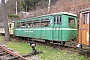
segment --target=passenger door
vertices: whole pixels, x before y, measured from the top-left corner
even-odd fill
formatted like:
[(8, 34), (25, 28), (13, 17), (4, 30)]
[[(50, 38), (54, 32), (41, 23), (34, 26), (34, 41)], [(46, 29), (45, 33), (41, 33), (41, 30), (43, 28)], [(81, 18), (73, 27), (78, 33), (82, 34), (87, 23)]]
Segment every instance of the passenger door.
[(62, 16), (58, 15), (54, 17), (54, 21), (53, 30), (53, 40), (57, 41), (61, 41), (61, 30), (62, 32), (61, 27), (62, 24), (61, 17)]
[(9, 26), (9, 31), (10, 35), (13, 35), (14, 33), (14, 23), (13, 22), (8, 24)]
[(90, 22), (89, 24), (90, 20), (90, 13), (88, 12), (84, 13), (80, 13), (80, 17), (79, 30), (79, 43), (81, 44), (90, 45), (90, 38), (89, 40), (90, 37), (89, 36), (90, 30), (89, 26), (90, 28)]

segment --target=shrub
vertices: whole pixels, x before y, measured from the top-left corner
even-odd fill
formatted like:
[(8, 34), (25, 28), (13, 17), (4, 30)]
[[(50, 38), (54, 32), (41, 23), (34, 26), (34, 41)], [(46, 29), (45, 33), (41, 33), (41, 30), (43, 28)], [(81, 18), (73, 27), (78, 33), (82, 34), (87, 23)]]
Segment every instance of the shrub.
[(15, 18), (19, 18), (19, 16), (14, 14), (9, 14), (8, 17), (12, 19)]

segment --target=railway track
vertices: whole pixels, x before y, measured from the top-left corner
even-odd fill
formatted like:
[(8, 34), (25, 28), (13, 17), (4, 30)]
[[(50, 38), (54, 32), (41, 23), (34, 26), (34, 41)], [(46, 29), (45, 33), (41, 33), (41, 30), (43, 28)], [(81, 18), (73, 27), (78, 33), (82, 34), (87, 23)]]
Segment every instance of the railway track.
[(67, 51), (70, 53), (78, 53), (79, 55), (83, 55), (89, 58), (90, 58), (90, 50), (86, 49), (81, 50), (75, 46), (78, 44), (74, 42), (73, 41), (70, 45), (70, 42), (68, 42), (64, 45), (66, 46), (63, 46), (58, 43), (45, 43), (45, 41), (44, 40), (36, 39), (32, 39), (20, 38), (15, 38), (15, 40), (22, 42), (28, 43), (32, 40), (36, 40), (34, 41), (39, 45), (41, 45), (51, 47), (54, 49), (57, 49)]
[(14, 52), (13, 51), (13, 50), (3, 45), (0, 45), (0, 60), (28, 60), (28, 59)]
[[(55, 43), (49, 42), (51, 43), (45, 43), (45, 41), (43, 40), (31, 38), (27, 39), (29, 38), (19, 37), (11, 36), (12, 40), (16, 40), (20, 42), (30, 43), (31, 40), (34, 40), (38, 45), (42, 45), (51, 47), (57, 49), (63, 50), (67, 50), (73, 52), (80, 52), (80, 50), (76, 47), (77, 43), (76, 41), (74, 42), (73, 40), (73, 43), (68, 42), (70, 43), (67, 42), (65, 45), (65, 46), (60, 45), (60, 43)], [(76, 42), (76, 43), (75, 44), (75, 42)]]
[[(71, 53), (77, 53), (81, 55), (83, 55), (90, 58), (90, 50), (86, 50), (88, 49), (84, 50), (86, 49), (83, 50), (81, 51), (75, 46), (78, 44), (73, 44), (72, 42), (72, 46), (70, 43), (70, 45), (66, 43), (65, 46), (63, 46), (58, 43), (59, 44), (55, 43), (54, 44), (52, 43), (45, 43), (45, 41), (44, 40), (36, 39), (30, 39), (19, 37), (20, 38), (14, 37), (10, 37), (13, 39), (11, 40), (16, 40), (20, 42), (23, 42), (28, 43), (32, 40), (36, 40), (34, 41), (39, 45), (41, 45), (51, 47), (54, 49), (58, 49), (70, 52)], [(32, 55), (32, 54), (31, 53), (31, 55)]]
[(51, 43), (47, 43), (43, 40), (37, 39), (28, 39), (20, 37), (18, 38), (14, 37), (14, 39), (20, 42), (23, 42), (28, 43), (32, 40), (33, 40), (39, 45), (47, 46), (51, 47), (55, 49), (66, 50), (74, 52), (79, 52), (80, 50), (75, 46), (78, 44), (69, 44), (71, 43), (68, 44), (67, 42), (65, 46), (60, 45), (60, 43), (55, 43), (49, 42)]

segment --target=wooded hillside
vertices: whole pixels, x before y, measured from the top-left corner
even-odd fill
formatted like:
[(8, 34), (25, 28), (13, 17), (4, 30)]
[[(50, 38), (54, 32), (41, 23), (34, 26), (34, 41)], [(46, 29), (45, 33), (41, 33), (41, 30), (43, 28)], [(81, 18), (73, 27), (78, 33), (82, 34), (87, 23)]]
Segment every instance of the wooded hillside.
[[(19, 17), (19, 18), (16, 19), (15, 17), (15, 20), (20, 19), (29, 18), (30, 17), (42, 15), (50, 13), (61, 12), (67, 12), (74, 13), (78, 15), (79, 15), (79, 11), (84, 8), (88, 8), (90, 5), (90, 0), (51, 0), (50, 10), (48, 13), (48, 4), (49, 0), (17, 0), (18, 13)], [(16, 9), (16, 0), (8, 0), (6, 4), (7, 12), (8, 15), (13, 14), (15, 15)], [(21, 12), (26, 12), (24, 11), (30, 12), (29, 13), (25, 15)], [(0, 22), (2, 20), (1, 15), (1, 13), (0, 14)], [(1, 11), (1, 9), (0, 7), (0, 13)], [(10, 19), (13, 20), (13, 18)]]

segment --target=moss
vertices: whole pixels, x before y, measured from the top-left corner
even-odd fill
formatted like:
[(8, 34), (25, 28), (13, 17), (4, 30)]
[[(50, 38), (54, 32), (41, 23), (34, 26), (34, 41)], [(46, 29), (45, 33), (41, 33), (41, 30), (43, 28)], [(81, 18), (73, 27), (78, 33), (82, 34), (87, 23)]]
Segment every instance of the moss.
[(12, 19), (13, 18), (19, 18), (19, 16), (14, 14), (9, 14), (8, 17)]

